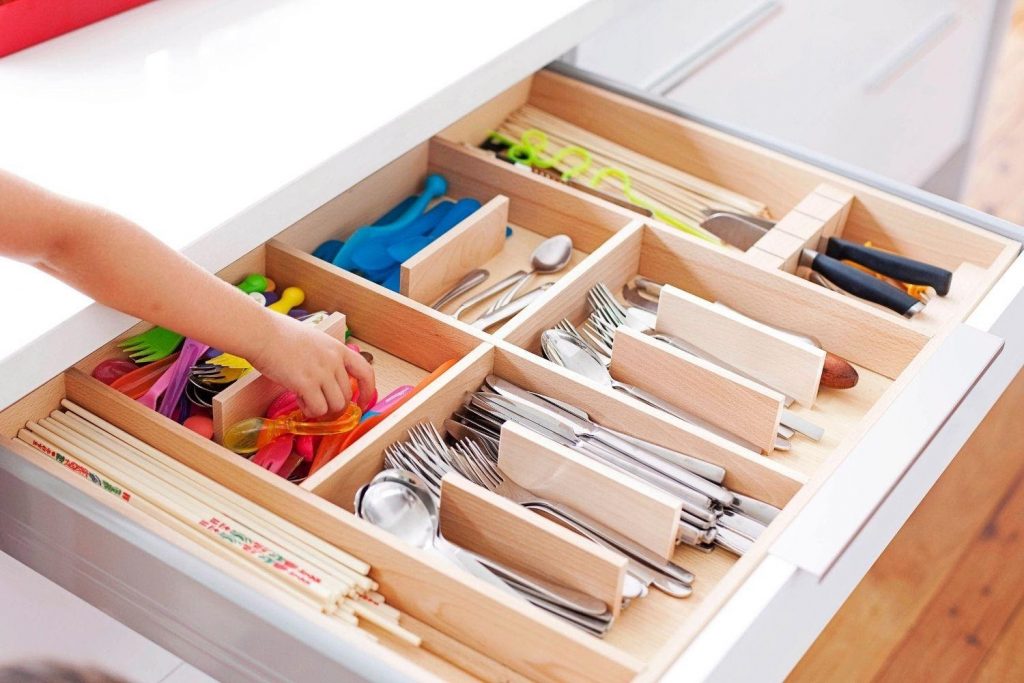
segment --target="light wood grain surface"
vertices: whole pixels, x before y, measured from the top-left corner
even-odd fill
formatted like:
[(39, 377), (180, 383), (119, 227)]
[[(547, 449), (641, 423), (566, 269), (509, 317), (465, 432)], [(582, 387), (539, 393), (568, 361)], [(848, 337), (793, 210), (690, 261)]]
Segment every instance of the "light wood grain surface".
[(509, 202), (507, 197), (499, 195), (487, 202), (478, 210), (442, 236), (401, 264), (400, 293), (428, 306), (445, 293), (468, 272), (480, 267), (501, 251), (504, 245), (508, 216)]
[(456, 473), (449, 473), (442, 481), (440, 512), (440, 531), (445, 538), (459, 546), (523, 572), (584, 593), (602, 600), (615, 615), (620, 612), (626, 565), (625, 557), (590, 541), (504, 498), (470, 482)]
[(644, 482), (628, 477), (622, 477), (617, 470), (546, 439), (537, 437), (533, 432), (512, 422), (507, 422), (502, 426), (498, 465), (500, 470), (516, 483), (537, 495), (578, 511), (667, 559), (674, 555), (681, 505), (679, 500)]
[(712, 364), (626, 327), (616, 330), (612, 356), (611, 373), (617, 380), (639, 387), (708, 423), (738, 437), (761, 452), (769, 453), (773, 450), (782, 408), (783, 396)]
[(709, 353), (807, 406), (813, 406), (817, 396), (825, 355), (824, 350), (795, 342), (771, 328), (672, 286), (665, 286), (659, 299), (657, 330), (678, 337)]

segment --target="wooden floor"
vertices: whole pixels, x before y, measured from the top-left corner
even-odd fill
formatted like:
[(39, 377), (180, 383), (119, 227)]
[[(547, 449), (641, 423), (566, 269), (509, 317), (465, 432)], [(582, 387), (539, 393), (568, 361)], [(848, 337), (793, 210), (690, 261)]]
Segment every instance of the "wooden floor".
[(994, 73), (992, 86), (979, 134), (979, 143), (969, 176), (963, 201), (976, 208), (1019, 224), (1024, 224), (1024, 0), (1017, 0), (1009, 33), (1006, 38)]
[[(977, 681), (992, 683), (1024, 681), (1024, 373), (1020, 374), (998, 404), (789, 677), (791, 682), (850, 681), (948, 682)], [(964, 202), (990, 213), (1024, 225), (1024, 0), (1018, 0), (1011, 28), (997, 69)]]
[(821, 635), (791, 675), (790, 681), (898, 681), (903, 682), (1024, 681), (1024, 372), (1014, 382)]

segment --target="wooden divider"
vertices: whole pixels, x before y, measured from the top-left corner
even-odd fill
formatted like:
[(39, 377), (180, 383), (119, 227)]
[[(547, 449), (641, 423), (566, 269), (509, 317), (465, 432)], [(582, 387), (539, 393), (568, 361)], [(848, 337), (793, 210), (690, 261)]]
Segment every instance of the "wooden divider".
[(928, 338), (902, 318), (863, 302), (828, 290), (800, 278), (783, 273), (767, 271), (722, 252), (701, 245), (681, 234), (649, 228), (644, 231), (644, 247), (641, 254), (640, 272), (650, 279), (672, 285), (709, 301), (719, 301), (740, 312), (762, 322), (817, 338), (826, 350), (890, 378), (895, 378), (924, 346)]
[(589, 541), (540, 515), (532, 513), (521, 506), (470, 482), (456, 473), (450, 473), (442, 479), (440, 513), (440, 530), (443, 537), (461, 547), (520, 571), (601, 599), (616, 616), (620, 611), (627, 559), (623, 556)]
[(420, 368), (431, 370), (451, 358), (464, 355), (487, 338), (483, 334), (447, 316), (281, 242), (273, 241), (267, 245), (267, 275), (274, 279), (298, 283), (306, 291), (307, 301), (319, 309), (344, 312), (354, 336)]
[(517, 484), (540, 496), (576, 509), (667, 559), (673, 556), (679, 526), (681, 502), (672, 496), (632, 477), (623, 477), (619, 471), (544, 438), (513, 422), (506, 422), (501, 429), (498, 467)]
[(400, 293), (428, 306), (442, 295), (468, 272), (481, 266), (502, 250), (506, 239), (505, 234), (509, 213), (509, 199), (499, 194), (470, 216), (409, 259), (401, 264)]
[(758, 384), (626, 327), (620, 327), (616, 333), (613, 349), (611, 371), (616, 379), (641, 388), (695, 416), (752, 444), (760, 452), (771, 453), (779, 426), (784, 396)]
[(792, 273), (796, 273), (802, 249), (822, 250), (828, 238), (842, 234), (854, 197), (850, 192), (828, 184), (821, 184), (780, 219), (772, 229), (754, 244), (746, 254), (748, 260), (759, 265)]
[(482, 198), (502, 194), (510, 198), (510, 221), (547, 237), (566, 232), (570, 226), (576, 248), (586, 252), (594, 251), (617, 230), (637, 219), (635, 212), (613, 205), (525, 169), (498, 160), (491, 154), (434, 137), (430, 143), (429, 163), (431, 171), (440, 173), (448, 179), (451, 193)]
[(625, 280), (638, 270), (643, 227), (640, 221), (635, 221), (613, 236), (590, 255), (571, 272), (558, 281), (549, 292), (543, 309), (527, 314), (519, 314), (494, 335), (519, 346), (540, 354), (540, 336), (543, 331), (552, 327), (564, 318), (575, 324), (581, 323), (589, 313), (587, 294), (592, 287), (601, 282), (619, 282)]
[(807, 480), (803, 475), (768, 458), (764, 458), (725, 439), (694, 427), (663, 412), (610, 389), (597, 387), (565, 369), (547, 362), (524, 350), (499, 341), (493, 359), (493, 373), (528, 390), (583, 407), (595, 422), (627, 434), (650, 441), (663, 447), (706, 460), (728, 469), (724, 485), (732, 490), (754, 496), (781, 509)]
[(709, 302), (668, 284), (662, 289), (658, 307), (657, 330), (681, 339), (807, 406), (812, 406), (818, 393), (825, 355), (822, 349), (797, 342), (772, 328)]
[[(212, 410), (215, 442), (221, 443), (224, 432), (228, 427), (245, 418), (264, 415), (270, 404), (283, 390), (277, 383), (253, 369), (214, 397)], [(346, 320), (343, 314), (335, 312), (316, 326), (338, 340), (344, 341), (346, 329)]]

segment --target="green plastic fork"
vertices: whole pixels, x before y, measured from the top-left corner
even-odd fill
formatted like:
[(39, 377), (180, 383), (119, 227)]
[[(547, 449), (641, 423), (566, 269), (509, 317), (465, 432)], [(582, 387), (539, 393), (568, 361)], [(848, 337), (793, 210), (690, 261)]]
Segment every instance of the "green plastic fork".
[[(118, 345), (135, 363), (147, 363), (160, 360), (174, 353), (184, 340), (182, 335), (161, 327), (155, 327), (143, 333), (122, 341)], [(240, 283), (236, 286), (245, 293), (262, 292), (266, 290), (268, 280), (261, 274), (250, 274)]]
[(161, 327), (156, 327), (123, 341), (117, 345), (136, 363), (148, 363), (162, 359), (172, 354), (183, 342), (184, 336)]

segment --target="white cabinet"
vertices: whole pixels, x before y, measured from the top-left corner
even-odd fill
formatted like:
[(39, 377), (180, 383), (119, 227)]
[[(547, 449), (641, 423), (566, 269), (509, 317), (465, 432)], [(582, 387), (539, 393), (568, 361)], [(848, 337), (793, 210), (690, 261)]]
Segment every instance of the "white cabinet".
[(574, 64), (667, 97), (696, 114), (727, 122), (890, 177), (956, 197), (974, 131), (980, 100), (1010, 4), (999, 0), (828, 1), (802, 0), (705, 2), (660, 0), (588, 40), (573, 53)]

